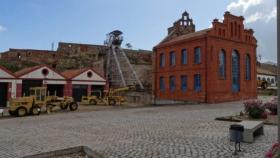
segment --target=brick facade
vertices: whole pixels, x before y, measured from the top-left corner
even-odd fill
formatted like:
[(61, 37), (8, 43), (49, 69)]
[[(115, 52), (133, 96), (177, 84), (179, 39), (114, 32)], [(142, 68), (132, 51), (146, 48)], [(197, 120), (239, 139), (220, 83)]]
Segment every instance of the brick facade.
[[(168, 29), (168, 34), (166, 38), (154, 48), (154, 91), (155, 99), (164, 100), (170, 100), (193, 101), (212, 103), (217, 102), (231, 101), (252, 98), (256, 98), (257, 94), (256, 81), (256, 52), (257, 42), (253, 34), (253, 30), (249, 29), (244, 29), (244, 18), (232, 15), (228, 12), (225, 13), (223, 22), (219, 22), (216, 18), (213, 22), (212, 28), (195, 32), (195, 27), (187, 12), (185, 12), (180, 20), (174, 23), (174, 26)], [(225, 63), (224, 78), (219, 75), (219, 69), (220, 61), (219, 54), (224, 49), (225, 57), (224, 61)], [(238, 52), (239, 58), (239, 69), (232, 68), (232, 55), (234, 50)], [(195, 91), (194, 78), (195, 74), (200, 74), (201, 86), (201, 91)], [(233, 91), (233, 73), (237, 75), (239, 70), (239, 78), (234, 83), (239, 82), (239, 84), (234, 84), (235, 85), (239, 85), (240, 90), (236, 92)], [(195, 58), (195, 48), (201, 48), (201, 63), (197, 64), (194, 62)], [(187, 89), (185, 93), (181, 89), (181, 76), (183, 75), (187, 76)], [(176, 90), (171, 92), (169, 83), (170, 81), (170, 76), (176, 76)], [(182, 64), (181, 50), (187, 49), (187, 64)], [(175, 66), (170, 66), (170, 53), (171, 51), (175, 52), (176, 60)], [(160, 58), (161, 54), (165, 54), (165, 61), (164, 66), (160, 67)], [(249, 59), (250, 65), (249, 67), (247, 63), (247, 74), (250, 73), (249, 78), (245, 76), (246, 72), (246, 55)], [(164, 90), (160, 90), (160, 77), (163, 77), (164, 81)]]

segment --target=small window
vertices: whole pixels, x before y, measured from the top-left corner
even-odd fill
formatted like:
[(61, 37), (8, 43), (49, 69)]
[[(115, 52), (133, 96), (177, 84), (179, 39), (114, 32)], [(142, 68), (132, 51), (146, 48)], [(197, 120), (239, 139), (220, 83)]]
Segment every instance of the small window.
[(165, 88), (164, 77), (160, 77), (160, 91), (165, 91)]
[(49, 72), (48, 69), (43, 69), (42, 72), (43, 75), (46, 76), (50, 73)]
[(225, 76), (226, 64), (226, 57), (225, 52), (226, 51), (222, 50), (221, 51), (219, 54), (219, 78), (224, 79), (225, 79), (226, 75)]
[(196, 48), (195, 49), (195, 64), (200, 64), (201, 62), (201, 49), (202, 48), (198, 47)]
[(170, 52), (170, 66), (175, 66), (176, 63), (176, 59), (175, 52)]
[(160, 66), (161, 68), (165, 66), (165, 55), (166, 54), (162, 53), (160, 55)]
[(246, 80), (251, 80), (251, 64), (249, 63), (251, 63), (249, 54), (247, 54), (246, 57), (245, 62), (246, 66), (246, 70), (245, 72), (246, 74), (245, 73)]
[(270, 78), (267, 78), (267, 82), (270, 83), (271, 82)]
[(17, 55), (18, 59), (21, 59), (21, 54), (19, 52)]
[(181, 78), (181, 90), (184, 92), (188, 91), (187, 90), (187, 76), (186, 75), (182, 75)]
[(90, 78), (93, 76), (92, 72), (90, 70), (87, 74), (87, 77)]
[(176, 88), (176, 84), (174, 83), (176, 83), (176, 79), (175, 76), (170, 76), (170, 83), (169, 84), (171, 93), (172, 92), (174, 92)]
[(194, 77), (194, 90), (198, 92), (201, 91), (201, 78), (200, 74), (196, 74)]
[(274, 78), (272, 78), (271, 81), (272, 84), (276, 83), (275, 82)]
[(183, 49), (181, 53), (181, 62), (183, 65), (187, 64), (187, 58), (188, 60), (187, 54), (187, 50), (185, 49)]

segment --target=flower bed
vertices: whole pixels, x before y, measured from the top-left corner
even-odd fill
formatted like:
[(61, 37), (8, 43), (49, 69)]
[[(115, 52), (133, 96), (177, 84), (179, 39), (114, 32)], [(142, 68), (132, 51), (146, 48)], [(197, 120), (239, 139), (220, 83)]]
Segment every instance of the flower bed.
[(265, 154), (265, 158), (279, 158), (280, 156), (280, 146), (277, 142), (276, 144), (274, 144), (270, 150)]
[(277, 115), (277, 104), (278, 98), (277, 97), (273, 97), (273, 98), (264, 104), (264, 107), (269, 110), (271, 111), (271, 115)]
[(265, 114), (263, 114), (265, 111), (265, 107), (264, 109), (263, 103), (262, 101), (257, 99), (252, 99), (254, 100), (248, 100), (244, 101), (243, 105), (244, 104), (245, 111), (251, 118), (258, 119), (263, 118), (261, 117)]
[(246, 115), (247, 114), (252, 118), (254, 119), (267, 118), (268, 115), (277, 115), (277, 101), (278, 101), (277, 97), (274, 97), (267, 102), (263, 103), (262, 100), (255, 99), (251, 100), (247, 100), (243, 102), (245, 111)]

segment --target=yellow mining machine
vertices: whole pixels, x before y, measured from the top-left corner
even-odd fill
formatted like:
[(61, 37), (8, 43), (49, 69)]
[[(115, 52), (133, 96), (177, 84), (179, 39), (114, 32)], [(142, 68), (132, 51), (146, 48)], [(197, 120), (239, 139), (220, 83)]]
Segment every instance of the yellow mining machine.
[(266, 88), (267, 90), (268, 85), (269, 85), (267, 81), (263, 80), (257, 80), (257, 87), (260, 87), (265, 90)]
[(82, 96), (82, 104), (87, 104), (94, 105), (98, 104), (113, 105), (119, 104), (120, 105), (126, 102), (126, 98), (119, 93), (127, 92), (128, 91), (133, 90), (136, 88), (133, 86), (125, 86), (127, 87), (116, 88), (112, 88), (108, 90), (110, 91), (104, 91), (102, 96), (102, 92), (100, 90), (100, 95), (98, 96), (94, 95), (90, 96)]
[(28, 96), (13, 98), (10, 101), (9, 110), (9, 114), (13, 116), (17, 116), (20, 117), (25, 116), (29, 114), (34, 115), (38, 115), (41, 113), (41, 109), (45, 106), (47, 113), (51, 112), (54, 107), (58, 106), (62, 109), (66, 109), (69, 107), (70, 110), (73, 111), (77, 110), (78, 106), (78, 104), (74, 101), (72, 97), (66, 97), (60, 98), (56, 96), (47, 96), (47, 88), (45, 87), (33, 87), (35, 88), (30, 88), (30, 95)]

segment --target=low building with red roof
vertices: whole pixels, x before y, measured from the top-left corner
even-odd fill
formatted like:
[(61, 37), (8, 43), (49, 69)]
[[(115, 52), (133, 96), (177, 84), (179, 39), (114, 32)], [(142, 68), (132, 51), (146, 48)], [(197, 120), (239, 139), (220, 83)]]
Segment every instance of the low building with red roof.
[(67, 84), (64, 89), (64, 94), (67, 96), (71, 96), (77, 101), (81, 101), (82, 96), (85, 96), (90, 95), (94, 92), (103, 92), (104, 89), (106, 89), (106, 79), (101, 75), (91, 68), (85, 68), (83, 69), (79, 69), (67, 70), (61, 73), (62, 75), (66, 77), (67, 83)]
[(277, 74), (261, 67), (257, 67), (257, 79), (260, 80), (267, 81), (269, 84), (269, 86), (273, 86), (273, 87), (277, 86)]
[(46, 86), (48, 91), (48, 94), (51, 95), (64, 96), (63, 92), (64, 86), (66, 83), (66, 78), (58, 72), (52, 68), (48, 66), (44, 65), (39, 65), (37, 66), (31, 67), (23, 69), (14, 73), (15, 76), (22, 81), (22, 82), (23, 83), (18, 85), (17, 90), (19, 95), (17, 96), (25, 96), (29, 95), (29, 90), (31, 87), (35, 87)]
[(20, 84), (21, 82), (21, 81), (16, 79), (15, 75), (10, 71), (4, 67), (2, 66), (0, 66), (0, 100), (0, 108), (2, 107), (6, 107), (8, 105), (8, 101), (11, 97), (12, 98), (16, 97), (17, 93), (17, 84)]

